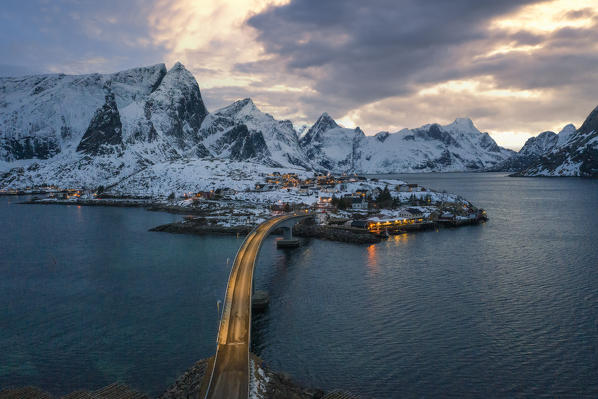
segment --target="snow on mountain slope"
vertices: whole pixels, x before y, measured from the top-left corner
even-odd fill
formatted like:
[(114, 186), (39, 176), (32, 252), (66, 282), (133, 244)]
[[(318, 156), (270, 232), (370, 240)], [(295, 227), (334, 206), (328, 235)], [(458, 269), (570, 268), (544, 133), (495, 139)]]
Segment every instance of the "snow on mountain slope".
[(558, 134), (558, 141), (556, 146), (561, 147), (567, 144), (572, 135), (576, 132), (576, 127), (572, 124), (567, 124)]
[[(40, 182), (72, 187), (110, 185), (153, 164), (188, 157), (200, 157), (209, 155), (209, 151), (201, 146), (199, 128), (207, 113), (197, 83), (192, 75), (178, 62), (168, 72), (163, 65), (126, 71), (108, 75), (85, 75), (81, 77), (54, 77), (51, 81), (55, 92), (44, 100), (30, 98), (31, 94), (20, 92), (23, 104), (19, 113), (32, 112), (37, 118), (36, 110), (40, 110), (35, 139), (48, 139), (56, 145), (57, 151), (41, 155), (33, 153), (15, 153), (14, 147), (3, 145), (3, 154), (8, 161), (19, 159), (19, 155), (27, 155), (32, 158), (30, 167), (26, 164), (12, 170), (2, 178), (2, 185), (9, 187), (21, 187)], [(13, 137), (18, 137), (18, 123), (4, 124), (9, 130), (2, 130), (4, 144)], [(70, 133), (58, 139), (53, 124), (56, 120), (69, 121), (64, 129)], [(28, 77), (23, 84), (28, 87), (32, 86), (29, 78), (37, 82), (36, 77)], [(77, 114), (77, 119), (68, 114), (67, 109)], [(68, 83), (55, 83), (65, 79)], [(77, 100), (82, 104), (78, 110)], [(80, 88), (72, 88), (76, 83)]]
[(77, 146), (88, 126), (93, 115), (105, 102), (105, 86), (110, 85), (119, 109), (123, 108), (135, 100), (148, 94), (159, 84), (166, 73), (164, 63), (149, 67), (132, 69), (112, 74), (96, 74), (73, 76), (60, 74), (54, 75), (37, 75), (14, 78), (0, 78), (0, 160), (9, 161), (32, 158), (47, 159), (68, 148), (73, 148)]
[(353, 129), (341, 128), (328, 114), (323, 114), (300, 142), (307, 154), (320, 167), (338, 172), (353, 171), (364, 173), (383, 173), (479, 170), (497, 163), (507, 158), (512, 152), (498, 146), (487, 133), (481, 133), (469, 119), (458, 119), (446, 126), (436, 124), (426, 125), (416, 129), (404, 129), (395, 133), (381, 132), (373, 136), (365, 136), (359, 128)]
[(573, 125), (568, 125), (559, 133), (556, 146), (550, 150), (542, 154), (524, 169), (514, 175), (521, 176), (575, 176), (598, 177), (598, 106), (589, 115), (579, 129), (573, 132)]
[[(123, 189), (155, 191), (154, 185), (176, 183), (177, 175), (191, 177), (179, 169), (186, 164), (201, 176), (199, 165), (205, 165), (202, 160), (218, 158), (221, 165), (231, 162), (259, 163), (267, 167), (278, 167), (337, 172), (384, 173), (415, 171), (448, 171), (477, 170), (493, 165), (507, 157), (510, 152), (497, 146), (490, 136), (477, 130), (469, 119), (459, 119), (445, 126), (434, 124), (411, 130), (404, 129), (396, 133), (381, 132), (375, 136), (366, 136), (359, 128), (349, 129), (339, 126), (326, 112), (308, 129), (295, 130), (290, 120), (279, 121), (258, 109), (250, 98), (241, 100), (208, 115), (196, 79), (182, 64), (177, 63), (169, 70), (162, 64), (109, 74), (94, 74), (77, 76), (57, 75), (41, 75), (18, 78), (0, 78), (0, 168), (12, 170), (0, 176), (0, 186), (4, 188), (20, 188), (33, 185), (54, 184), (63, 187), (119, 186)], [(137, 179), (150, 179), (144, 183)], [(130, 185), (124, 182), (138, 182)]]
[(541, 133), (537, 136), (529, 138), (519, 152), (514, 154), (504, 161), (492, 168), (493, 171), (500, 171), (517, 172), (528, 168), (539, 161), (541, 157), (557, 149), (567, 145), (568, 141), (575, 132), (575, 128), (573, 124), (568, 124), (557, 134), (551, 131), (546, 131)]
[(153, 124), (155, 129), (165, 137), (169, 138), (171, 142), (177, 149), (184, 150), (196, 146), (200, 139), (198, 132), (202, 122), (208, 113), (202, 99), (199, 87), (194, 77), (181, 63), (177, 62), (167, 73), (158, 87), (149, 96), (143, 110), (149, 114), (148, 118)]
[[(256, 180), (262, 180), (264, 176), (280, 170), (278, 168), (266, 166), (261, 163), (249, 161), (236, 161), (225, 159), (204, 158), (200, 159), (186, 159), (169, 162), (164, 162), (151, 165), (139, 172), (111, 187), (111, 192), (130, 195), (151, 196), (167, 196), (174, 191), (178, 195), (184, 192), (193, 193), (200, 191), (208, 191), (220, 188), (231, 188), (244, 194), (245, 190), (255, 188)], [(287, 168), (288, 172), (294, 172), (303, 177), (307, 177), (308, 173), (303, 169)]]
[(291, 122), (287, 120), (281, 121), (276, 120), (269, 114), (261, 112), (255, 105), (251, 99), (247, 98), (238, 101), (211, 114), (206, 118), (201, 127), (200, 134), (204, 137), (203, 144), (215, 155), (236, 160), (245, 160), (249, 159), (258, 160), (267, 165), (275, 166), (311, 168), (311, 163), (299, 146), (297, 135)]
[(358, 128), (354, 129), (343, 128), (336, 123), (327, 113), (323, 113), (314, 124), (301, 138), (299, 142), (306, 155), (312, 162), (315, 168), (337, 172), (354, 171), (354, 150), (358, 142), (365, 137), (364, 133)]
[(474, 127), (472, 121), (459, 119), (454, 122), (445, 126), (434, 124), (411, 130), (405, 129), (393, 134), (389, 134), (384, 140), (368, 140), (366, 149), (362, 151), (362, 169), (370, 173), (382, 173), (387, 170), (411, 172), (418, 171), (450, 171), (479, 170), (502, 161), (509, 155), (508, 151), (497, 146), (490, 136), (482, 133)]
[(559, 140), (559, 136), (555, 133), (551, 131), (546, 131), (539, 134), (538, 136), (529, 138), (519, 152), (519, 154), (524, 155), (540, 155), (550, 151), (558, 144)]

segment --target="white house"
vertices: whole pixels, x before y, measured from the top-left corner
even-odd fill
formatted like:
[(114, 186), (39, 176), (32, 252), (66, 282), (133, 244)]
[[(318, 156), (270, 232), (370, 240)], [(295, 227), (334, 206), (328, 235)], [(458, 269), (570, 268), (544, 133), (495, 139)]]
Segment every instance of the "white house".
[(367, 210), (368, 208), (368, 201), (363, 197), (359, 198), (352, 198), (352, 209), (355, 210)]
[(408, 208), (404, 209), (400, 209), (398, 215), (402, 218), (411, 219), (415, 219), (422, 218), (423, 216), (422, 212), (415, 208)]

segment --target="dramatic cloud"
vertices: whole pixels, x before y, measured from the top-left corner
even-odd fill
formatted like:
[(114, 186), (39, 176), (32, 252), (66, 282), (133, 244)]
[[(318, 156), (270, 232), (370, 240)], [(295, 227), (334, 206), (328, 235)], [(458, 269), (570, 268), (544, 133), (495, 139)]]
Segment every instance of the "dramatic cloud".
[(0, 13), (0, 64), (20, 65), (29, 71), (42, 72), (87, 73), (100, 71), (109, 72), (141, 65), (148, 65), (162, 62), (162, 57), (165, 51), (150, 42), (147, 9), (143, 0), (104, 0), (100, 2), (90, 1), (58, 0), (43, 0), (31, 1), (7, 0), (2, 2)]
[[(370, 131), (419, 125), (431, 121), (448, 122), (456, 116), (471, 116), (481, 128), (489, 130), (501, 144), (517, 147), (530, 135), (549, 128), (558, 129), (571, 120), (578, 123), (598, 102), (591, 89), (598, 83), (596, 41), (597, 36), (596, 1), (563, 2), (483, 1), (422, 2), (418, 1), (327, 1), (305, 0), (270, 9), (251, 18), (247, 23), (259, 32), (258, 39), (273, 58), (272, 64), (278, 71), (282, 62), (288, 73), (309, 77), (316, 91), (300, 97), (306, 114), (312, 119), (322, 106), (349, 124), (358, 124)], [(255, 74), (269, 74), (268, 63), (259, 62), (252, 69)], [(250, 64), (237, 66), (243, 70), (251, 68)]]
[(325, 110), (347, 126), (359, 125), (369, 134), (432, 122), (447, 123), (460, 116), (470, 116), (481, 130), (488, 131), (500, 144), (517, 149), (530, 136), (547, 129), (557, 130), (569, 122), (579, 125), (588, 112), (598, 104), (595, 89), (598, 85), (598, 0), (427, 0), (374, 0), (366, 2), (355, 0), (207, 0), (105, 1), (101, 2), (58, 0), (24, 4), (8, 0), (0, 13), (0, 49), (2, 69), (13, 75), (17, 64), (30, 71), (75, 73), (106, 72), (160, 62), (182, 61), (196, 76), (210, 110), (244, 97), (252, 97), (258, 106), (279, 118), (290, 118), (298, 124), (311, 123)]

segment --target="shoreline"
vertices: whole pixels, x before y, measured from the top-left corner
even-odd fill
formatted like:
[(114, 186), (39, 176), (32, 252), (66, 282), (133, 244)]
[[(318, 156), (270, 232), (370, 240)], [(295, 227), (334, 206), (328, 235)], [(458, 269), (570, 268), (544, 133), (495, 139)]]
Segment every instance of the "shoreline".
[[(151, 232), (163, 232), (175, 234), (214, 235), (246, 235), (258, 224), (223, 225), (215, 223), (208, 223), (205, 217), (226, 217), (226, 215), (213, 215), (206, 209), (159, 203), (149, 199), (141, 198), (78, 199), (74, 200), (57, 200), (33, 199), (18, 203), (30, 205), (61, 205), (92, 206), (135, 208), (142, 208), (154, 212), (165, 212), (173, 214), (193, 216), (204, 216), (200, 218), (188, 218), (184, 220), (156, 226), (147, 230)], [(360, 229), (343, 226), (322, 225), (301, 223), (294, 226), (293, 235), (304, 238), (313, 238), (331, 241), (359, 244), (376, 244), (389, 237), (388, 236)], [(423, 222), (402, 226), (400, 234), (423, 231), (440, 228), (453, 228), (484, 223), (487, 219), (469, 219), (448, 221), (440, 220)]]
[[(173, 214), (188, 215), (202, 215), (206, 213), (203, 209), (195, 209), (191, 207), (186, 207), (175, 205), (167, 205), (162, 203), (152, 202), (142, 199), (79, 199), (74, 201), (70, 200), (52, 200), (52, 201), (36, 199), (30, 199), (30, 200), (19, 202), (19, 204), (30, 205), (66, 205), (87, 206), (135, 208), (143, 208), (148, 211), (157, 212), (165, 212)], [(26, 196), (31, 194), (22, 194)]]
[[(331, 399), (340, 397), (348, 399), (358, 399), (355, 395), (345, 392), (334, 390), (327, 392), (321, 389), (310, 387), (297, 383), (286, 373), (271, 369), (263, 359), (250, 351), (250, 363), (252, 371), (250, 378), (250, 390), (255, 396), (273, 399)], [(113, 383), (94, 391), (82, 389), (63, 395), (53, 395), (35, 386), (15, 387), (0, 389), (0, 398), (13, 399), (39, 399), (82, 398), (120, 399), (124, 398), (137, 399), (147, 399), (154, 397), (118, 382)], [(206, 387), (214, 357), (210, 357), (196, 362), (183, 372), (156, 397), (156, 399), (184, 399), (192, 397), (202, 397), (206, 394), (202, 388)]]

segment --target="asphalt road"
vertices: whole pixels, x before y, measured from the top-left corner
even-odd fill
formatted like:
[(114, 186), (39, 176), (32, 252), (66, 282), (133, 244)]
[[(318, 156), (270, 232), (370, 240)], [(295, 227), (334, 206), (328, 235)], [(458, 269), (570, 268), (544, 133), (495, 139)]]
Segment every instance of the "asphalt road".
[(218, 334), (218, 343), (214, 366), (205, 399), (219, 399), (248, 398), (249, 370), (249, 352), (251, 317), (251, 300), (253, 273), (256, 259), (263, 240), (278, 223), (297, 217), (292, 215), (286, 215), (273, 218), (261, 224), (247, 236), (238, 252), (232, 267), (228, 283), (223, 313)]

